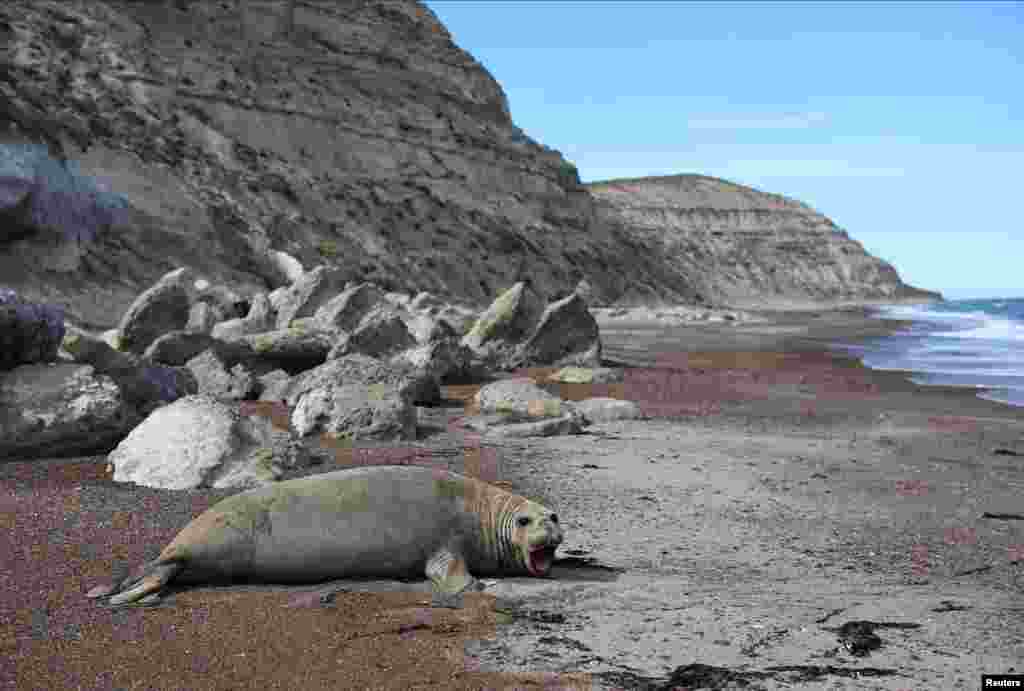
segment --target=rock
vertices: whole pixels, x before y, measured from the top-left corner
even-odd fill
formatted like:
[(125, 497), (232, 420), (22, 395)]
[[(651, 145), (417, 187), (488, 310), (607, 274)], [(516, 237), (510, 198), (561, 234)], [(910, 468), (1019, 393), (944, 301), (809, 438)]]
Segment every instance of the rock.
[(472, 352), (460, 343), (454, 331), (445, 322), (437, 321), (429, 331), (425, 340), (391, 355), (387, 362), (393, 366), (406, 366), (421, 374), (431, 382), (415, 392), (413, 401), (418, 405), (428, 405), (440, 400), (440, 385), (450, 378), (460, 378), (469, 379), (482, 377), (484, 372), (473, 365)]
[(206, 334), (210, 333), (218, 321), (217, 317), (209, 303), (205, 302), (199, 302), (193, 304), (190, 308), (185, 330), (195, 332)]
[(132, 304), (122, 318), (118, 327), (119, 349), (136, 354), (142, 354), (148, 345), (159, 336), (167, 331), (184, 329), (189, 320), (190, 302), (185, 283), (193, 280), (190, 270), (186, 268), (180, 268), (165, 275), (154, 285), (140, 295)]
[(492, 438), (518, 438), (559, 436), (577, 434), (583, 430), (583, 421), (579, 415), (568, 413), (557, 417), (525, 422), (509, 423), (499, 420), (489, 424), (480, 424), (470, 420), (468, 424), (471, 428), (476, 428), (486, 436)]
[(254, 296), (248, 313), (243, 317), (234, 318), (219, 322), (211, 330), (210, 334), (219, 339), (232, 342), (242, 340), (247, 336), (273, 331), (276, 323), (276, 312), (268, 295), (264, 293), (259, 293)]
[(63, 311), (58, 307), (24, 301), (13, 290), (0, 288), (0, 371), (9, 370), (23, 364), (43, 363), (56, 361), (65, 331)]
[(190, 301), (192, 305), (203, 303), (208, 305), (216, 323), (236, 318), (244, 317), (249, 311), (249, 301), (237, 292), (223, 285), (214, 285), (204, 280), (205, 287), (201, 290), (196, 289), (195, 294), (190, 294)]
[(348, 331), (354, 330), (368, 313), (372, 310), (388, 303), (386, 296), (378, 287), (371, 283), (364, 282), (344, 289), (341, 293), (324, 303), (315, 313), (315, 319), (325, 327)]
[(291, 376), (283, 370), (277, 369), (257, 378), (261, 388), (259, 400), (264, 401), (281, 401), (285, 399), (288, 388), (291, 383)]
[(222, 344), (227, 345), (218, 339), (201, 332), (184, 330), (177, 330), (163, 334), (152, 342), (143, 353), (143, 357), (154, 362), (174, 366), (182, 366), (202, 352)]
[(126, 401), (137, 408), (145, 416), (155, 408), (197, 391), (197, 383), (187, 370), (148, 362), (134, 355), (117, 351), (101, 340), (69, 326), (61, 347), (77, 362), (92, 365), (98, 373), (108, 375), (117, 383)]
[(269, 298), (268, 294), (261, 292), (252, 297), (250, 309), (245, 317), (250, 323), (262, 326), (263, 331), (271, 330), (272, 325), (275, 323), (276, 312)]
[(214, 337), (197, 332), (181, 331), (174, 331), (163, 335), (150, 345), (143, 357), (157, 363), (179, 367), (185, 366), (188, 361), (208, 350), (212, 351), (225, 368), (230, 369), (240, 365), (257, 377), (277, 369), (279, 364), (272, 356), (265, 353), (258, 353), (247, 341), (226, 342)]
[(129, 434), (108, 456), (108, 462), (114, 465), (114, 482), (130, 482), (149, 487), (180, 490), (204, 487), (223, 488), (246, 488), (268, 484), (280, 478), (284, 469), (304, 463), (304, 458), (290, 442), (288, 433), (274, 429), (269, 420), (258, 416), (242, 417), (237, 405), (228, 405), (206, 395), (193, 395), (178, 400), (155, 411)]
[(278, 330), (286, 329), (294, 319), (313, 316), (319, 308), (344, 290), (345, 275), (342, 270), (325, 266), (319, 266), (304, 275), (288, 289), (282, 293), (277, 306), (276, 326)]
[(340, 438), (401, 439), (414, 439), (416, 435), (416, 410), (412, 403), (416, 393), (423, 387), (425, 377), (412, 371), (389, 366), (377, 359), (354, 353), (328, 362), (294, 378), (285, 393), (285, 401), (292, 411), (291, 424), (299, 436), (307, 436), (317, 432), (328, 433)]
[(638, 404), (632, 401), (603, 397), (595, 397), (574, 402), (574, 407), (587, 421), (592, 423), (631, 419), (639, 419), (643, 417), (641, 410)]
[(234, 342), (241, 341), (247, 336), (268, 331), (267, 327), (260, 324), (254, 323), (244, 318), (236, 318), (217, 323), (211, 329), (210, 334), (216, 338), (229, 342)]
[(165, 334), (155, 341), (147, 350), (145, 356), (156, 362), (176, 366), (181, 366), (204, 351), (211, 349), (228, 370), (240, 364), (257, 377), (276, 369), (283, 368), (296, 372), (321, 364), (338, 335), (315, 328), (307, 329), (311, 324), (297, 320), (290, 329), (254, 334), (236, 341), (226, 342), (217, 337), (194, 332), (176, 331)]
[(359, 354), (352, 354), (327, 362), (320, 366), (303, 372), (293, 378), (283, 399), (293, 409), (300, 398), (308, 392), (334, 382), (358, 383), (367, 386), (374, 384), (396, 385), (402, 396), (411, 400), (412, 394), (427, 376), (412, 369), (387, 364), (375, 358)]
[(276, 250), (270, 250), (269, 255), (272, 264), (279, 272), (284, 283), (291, 284), (298, 282), (303, 278), (305, 272), (301, 262), (292, 256), (284, 252)]
[(118, 329), (110, 329), (102, 332), (100, 335), (101, 340), (114, 350), (121, 351), (121, 341)]
[(511, 378), (493, 382), (484, 386), (476, 393), (467, 409), (469, 416), (463, 419), (463, 424), (468, 428), (489, 436), (504, 438), (518, 438), (578, 434), (588, 422), (576, 409), (574, 404), (563, 401), (540, 388), (530, 378)]
[(530, 378), (510, 378), (496, 381), (481, 387), (473, 398), (472, 410), (473, 414), (516, 414), (520, 418), (559, 417), (573, 408), (572, 404), (563, 401), (540, 388)]
[(275, 316), (274, 326), (276, 323), (276, 315), (280, 309), (284, 301), (285, 297), (291, 289), (290, 285), (286, 286), (282, 286), (272, 291), (268, 295), (268, 299), (270, 303), (272, 312)]
[(480, 316), (462, 340), (462, 344), (468, 347), (479, 357), (501, 369), (511, 369), (519, 364), (515, 357), (515, 352), (520, 343), (532, 334), (544, 309), (540, 296), (525, 282), (519, 282), (499, 296)]
[(256, 378), (240, 363), (231, 367), (218, 357), (214, 350), (207, 350), (190, 359), (186, 366), (197, 381), (198, 393), (210, 395), (220, 399), (246, 400), (256, 398), (259, 394), (261, 388)]
[(594, 289), (591, 283), (585, 279), (581, 279), (574, 289), (574, 293), (580, 297), (588, 307), (593, 304), (594, 297)]
[(519, 283), (499, 297), (480, 317), (462, 340), (463, 344), (472, 350), (475, 356), (492, 368), (510, 370), (525, 366), (572, 365), (596, 367), (600, 365), (601, 346), (597, 322), (587, 309), (586, 304), (578, 295), (573, 294), (542, 309), (539, 297), (524, 283)]
[(318, 366), (324, 362), (339, 336), (337, 333), (317, 328), (307, 328), (300, 324), (288, 328), (246, 336), (238, 342), (248, 345), (258, 356), (268, 362), (272, 362), (289, 372), (296, 373)]
[(428, 310), (432, 308), (440, 309), (445, 306), (442, 300), (429, 292), (423, 291), (416, 295), (411, 301), (408, 306), (411, 310), (416, 311)]
[(411, 296), (405, 293), (397, 292), (386, 292), (384, 295), (385, 299), (395, 307), (404, 308), (408, 308), (409, 304), (411, 300)]
[(97, 373), (92, 366), (69, 363), (23, 365), (0, 374), (0, 455), (4, 460), (78, 456), (107, 452), (126, 434), (137, 420), (137, 413), (121, 394), (119, 387), (110, 377)]
[(474, 310), (453, 305), (448, 305), (437, 311), (434, 315), (438, 321), (442, 321), (450, 325), (456, 333), (462, 336), (468, 333), (478, 318), (479, 314)]
[(342, 335), (327, 355), (327, 359), (335, 359), (348, 354), (359, 353), (383, 359), (416, 345), (417, 340), (408, 327), (404, 318), (392, 306), (387, 307), (376, 307), (366, 314), (351, 333)]
[(533, 366), (552, 365), (556, 366), (573, 365), (583, 367), (599, 367), (601, 360), (601, 343), (598, 325), (580, 295), (572, 294), (564, 299), (551, 303), (545, 310), (532, 334), (519, 350), (519, 356), (525, 364)]
[(419, 345), (438, 339), (451, 337), (457, 340), (459, 336), (451, 325), (424, 312), (413, 312), (403, 310), (399, 312), (408, 332)]
[(621, 368), (610, 368), (604, 367), (590, 368), (570, 366), (563, 368), (548, 376), (547, 381), (571, 384), (603, 384), (622, 383), (625, 379), (625, 370)]
[(299, 436), (308, 436), (315, 433), (326, 433), (337, 439), (375, 439), (379, 440), (416, 439), (416, 410), (397, 385), (379, 384), (366, 385), (331, 382), (320, 388), (314, 389), (300, 398), (291, 416), (292, 425)]

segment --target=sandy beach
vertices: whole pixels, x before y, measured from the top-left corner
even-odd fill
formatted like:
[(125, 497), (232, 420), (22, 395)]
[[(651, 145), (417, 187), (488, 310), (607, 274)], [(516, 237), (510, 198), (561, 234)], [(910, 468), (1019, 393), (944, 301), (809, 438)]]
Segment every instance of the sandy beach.
[(320, 472), (356, 462), (434, 464), (496, 482), (557, 508), (567, 535), (551, 579), (515, 578), (489, 581), (486, 592), (468, 595), (464, 610), (428, 610), (425, 583), (368, 582), (295, 587), (256, 584), (180, 589), (155, 607), (110, 611), (83, 596), (89, 588), (152, 557), (193, 517), (230, 491), (175, 492), (114, 484), (103, 457), (0, 464), (0, 687), (12, 689), (628, 689), (729, 688), (873, 689), (978, 688), (981, 673), (1024, 672), (1024, 410), (978, 399), (968, 390), (917, 387), (897, 373), (872, 372), (825, 350), (825, 344), (882, 334), (897, 326), (853, 310), (754, 314), (756, 318), (718, 322), (600, 319), (607, 364), (631, 368), (623, 385), (559, 389), (566, 398), (606, 394), (638, 401), (648, 419), (594, 424), (583, 435), (495, 442), (465, 435), (455, 424), (464, 411), (450, 391), (451, 406), (420, 409), (420, 440), (397, 449), (366, 449), (329, 459)]

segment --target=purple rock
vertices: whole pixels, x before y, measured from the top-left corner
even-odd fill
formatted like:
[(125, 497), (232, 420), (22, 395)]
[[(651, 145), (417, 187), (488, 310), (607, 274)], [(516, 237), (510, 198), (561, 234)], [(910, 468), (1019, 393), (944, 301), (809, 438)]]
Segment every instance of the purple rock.
[(57, 306), (25, 302), (10, 288), (0, 288), (0, 371), (12, 369), (20, 365), (55, 361), (65, 330), (63, 309)]

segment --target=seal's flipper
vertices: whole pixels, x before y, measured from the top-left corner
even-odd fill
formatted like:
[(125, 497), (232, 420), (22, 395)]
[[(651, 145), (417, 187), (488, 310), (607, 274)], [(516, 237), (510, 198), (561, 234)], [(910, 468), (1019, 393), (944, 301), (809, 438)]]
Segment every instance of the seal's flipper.
[(426, 568), (426, 574), (433, 583), (433, 591), (432, 606), (438, 607), (461, 608), (463, 592), (482, 589), (479, 583), (469, 572), (464, 557), (446, 547), (441, 549), (428, 560)]
[(150, 604), (154, 602), (153, 595), (157, 593), (183, 569), (184, 565), (179, 562), (157, 562), (146, 564), (139, 575), (133, 575), (114, 588), (103, 587), (91, 589), (87, 596), (95, 598), (106, 598), (108, 604), (114, 606), (139, 603)]

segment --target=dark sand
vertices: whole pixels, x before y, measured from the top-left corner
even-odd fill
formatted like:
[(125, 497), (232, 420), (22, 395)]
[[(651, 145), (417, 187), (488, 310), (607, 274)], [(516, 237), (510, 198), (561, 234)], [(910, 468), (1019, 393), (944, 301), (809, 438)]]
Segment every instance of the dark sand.
[[(622, 387), (590, 393), (637, 399), (650, 420), (595, 424), (586, 435), (491, 444), (451, 431), (461, 408), (421, 409), (423, 439), (387, 456), (386, 462), (436, 464), (496, 481), (556, 505), (568, 532), (562, 554), (596, 560), (596, 565), (562, 562), (553, 580), (504, 579), (468, 599), (464, 610), (426, 610), (422, 586), (358, 587), (320, 605), (320, 587), (242, 586), (195, 588), (174, 592), (160, 607), (110, 611), (83, 597), (88, 588), (152, 557), (193, 517), (230, 491), (176, 492), (115, 485), (101, 457), (0, 464), (0, 687), (15, 689), (657, 688), (676, 667), (696, 663), (721, 666), (759, 688), (977, 688), (982, 672), (1024, 671), (1024, 521), (983, 517), (1024, 512), (1024, 457), (992, 452), (998, 448), (1024, 452), (1024, 411), (983, 400), (964, 390), (916, 387), (895, 373), (874, 373), (822, 351), (822, 344), (880, 332), (891, 327), (852, 311), (779, 315), (771, 322), (729, 325), (602, 324), (605, 355), (612, 362), (658, 368), (657, 372), (633, 372)], [(864, 658), (850, 654), (829, 627), (862, 620), (920, 624), (920, 628), (878, 628), (884, 646)], [(320, 469), (353, 463), (351, 454)]]

